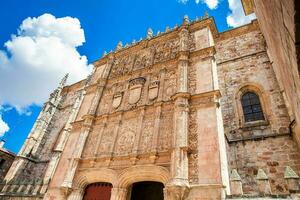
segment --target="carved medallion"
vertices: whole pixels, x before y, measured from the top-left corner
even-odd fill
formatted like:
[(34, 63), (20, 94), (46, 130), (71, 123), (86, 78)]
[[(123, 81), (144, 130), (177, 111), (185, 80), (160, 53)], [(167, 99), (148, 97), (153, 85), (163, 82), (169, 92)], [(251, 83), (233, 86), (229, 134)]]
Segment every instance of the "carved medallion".
[(148, 96), (150, 100), (153, 100), (157, 98), (159, 89), (159, 81), (152, 81), (154, 82), (150, 83), (149, 87)]
[(141, 77), (134, 79), (130, 81), (129, 86), (129, 98), (128, 100), (129, 104), (133, 104), (137, 103), (140, 99), (142, 91), (143, 86), (145, 82), (145, 79)]
[(118, 140), (118, 145), (117, 152), (120, 153), (127, 153), (131, 152), (135, 138), (135, 133), (131, 131), (126, 131), (122, 133)]
[(119, 107), (122, 101), (123, 96), (122, 92), (118, 92), (113, 96), (113, 100), (112, 105), (114, 109), (115, 107), (115, 109)]

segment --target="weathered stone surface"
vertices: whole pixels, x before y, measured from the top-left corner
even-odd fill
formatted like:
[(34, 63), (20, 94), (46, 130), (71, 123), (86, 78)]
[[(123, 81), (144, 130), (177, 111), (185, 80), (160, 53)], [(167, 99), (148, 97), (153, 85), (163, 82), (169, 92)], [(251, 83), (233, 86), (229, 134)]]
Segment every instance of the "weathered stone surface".
[[(107, 182), (113, 184), (112, 199), (124, 200), (130, 192), (133, 183), (143, 181), (152, 181), (161, 182), (165, 187), (164, 194), (166, 200), (181, 199), (195, 200), (199, 199), (216, 200), (233, 196), (250, 197), (264, 195), (284, 195), (288, 198), (292, 192), (297, 190), (295, 182), (286, 182), (287, 177), (294, 180), (300, 169), (300, 157), (297, 145), (290, 133), (290, 115), (267, 52), (264, 39), (256, 21), (248, 25), (222, 33), (218, 33), (211, 17), (201, 21), (191, 22), (186, 18), (181, 26), (155, 37), (149, 28), (147, 39), (125, 47), (119, 43), (116, 51), (104, 56), (95, 63), (94, 73), (85, 80), (63, 89), (59, 107), (49, 122), (48, 132), (36, 148), (41, 154), (36, 157), (34, 161), (26, 159), (14, 163), (17, 169), (15, 179), (35, 180), (46, 176), (48, 181), (37, 184), (24, 184), (20, 187), (14, 183), (4, 185), (3, 195), (10, 191), (25, 191), (36, 199), (38, 194), (46, 200), (82, 199), (85, 189), (90, 183)], [(241, 99), (242, 95), (250, 90), (258, 96), (263, 114), (263, 120), (249, 122), (245, 121)], [(284, 172), (286, 166), (290, 166), (295, 172)]]

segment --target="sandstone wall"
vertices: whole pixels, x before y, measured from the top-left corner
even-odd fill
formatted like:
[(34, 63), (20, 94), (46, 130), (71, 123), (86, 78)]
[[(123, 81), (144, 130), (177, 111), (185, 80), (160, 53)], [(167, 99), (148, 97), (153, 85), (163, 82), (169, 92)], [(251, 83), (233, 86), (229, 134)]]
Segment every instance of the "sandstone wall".
[[(244, 194), (258, 195), (258, 186), (256, 178), (258, 169), (263, 169), (269, 178), (271, 189), (273, 194), (289, 194), (284, 176), (284, 171), (286, 166), (290, 166), (295, 172), (299, 174), (300, 166), (300, 158), (296, 144), (291, 136), (289, 128), (290, 121), (287, 109), (268, 55), (265, 48), (265, 42), (262, 33), (258, 30), (251, 30), (253, 31), (220, 40), (216, 44), (216, 55), (220, 88), (222, 96), (221, 103), (224, 125), (224, 129), (227, 139), (227, 151), (230, 170), (236, 169), (241, 177), (243, 186)], [(241, 106), (239, 92), (240, 90), (244, 90), (255, 91), (259, 95), (266, 121), (252, 124), (245, 123), (243, 119), (243, 113)], [(235, 29), (230, 32), (234, 33)]]
[(299, 145), (300, 137), (300, 130), (299, 126), (300, 122), (300, 86), (299, 67), (297, 63), (296, 41), (295, 28), (296, 23), (294, 20), (296, 9), (293, 4), (298, 1), (290, 0), (255, 0), (254, 2), (255, 12), (262, 32), (265, 38), (270, 59), (281, 89), (287, 101), (286, 102), (288, 106), (291, 119), (296, 120), (296, 124), (293, 124), (296, 140), (297, 138)]

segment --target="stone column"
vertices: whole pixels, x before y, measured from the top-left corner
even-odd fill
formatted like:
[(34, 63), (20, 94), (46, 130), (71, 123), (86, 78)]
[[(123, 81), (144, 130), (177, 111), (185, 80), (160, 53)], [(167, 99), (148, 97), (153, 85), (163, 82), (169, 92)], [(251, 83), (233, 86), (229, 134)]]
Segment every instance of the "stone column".
[(83, 199), (84, 191), (83, 189), (74, 189), (68, 197), (67, 200), (81, 200)]
[(83, 127), (82, 126), (82, 131), (79, 136), (77, 141), (76, 146), (77, 147), (73, 153), (73, 155), (69, 163), (69, 167), (68, 168), (67, 173), (64, 180), (62, 184), (62, 187), (67, 188), (71, 188), (74, 177), (75, 174), (79, 163), (79, 160), (81, 156), (87, 138), (93, 121), (93, 117), (89, 117), (85, 119)]
[(117, 188), (113, 187), (111, 191), (111, 200), (126, 200), (127, 196), (127, 192), (129, 191), (125, 188)]
[[(178, 64), (177, 69), (178, 74), (177, 81), (177, 94), (172, 97), (174, 101), (174, 128), (172, 149), (171, 158), (171, 179), (166, 189), (167, 193), (167, 198), (169, 198), (169, 193), (172, 197), (172, 195), (176, 193), (176, 199), (183, 199), (182, 191), (185, 191), (189, 184), (188, 179), (188, 159), (187, 155), (188, 139), (188, 119), (189, 105), (188, 101), (190, 96), (188, 92), (188, 66), (189, 60), (188, 43), (188, 37), (187, 22), (185, 17), (184, 24), (181, 29), (179, 34), (180, 36), (180, 48)], [(174, 192), (167, 192), (171, 190)]]
[[(102, 96), (104, 88), (106, 84), (113, 62), (113, 58), (114, 57), (110, 56), (103, 73), (102, 76), (97, 83), (96, 91), (87, 114), (83, 116), (83, 123), (82, 128), (76, 143), (76, 148), (73, 153), (72, 158), (70, 159), (68, 168), (67, 173), (62, 184), (62, 189), (67, 190), (68, 188), (72, 188), (72, 184), (79, 162), (80, 159), (88, 136), (91, 128), (93, 124), (96, 112)], [(85, 87), (87, 91), (88, 90), (90, 89), (93, 90), (93, 85), (89, 88), (89, 85)]]
[(164, 189), (164, 200), (180, 200), (185, 199), (188, 193), (188, 189), (187, 187), (175, 186), (166, 186)]
[(63, 131), (54, 150), (54, 153), (48, 165), (44, 178), (43, 182), (44, 184), (42, 187), (40, 191), (43, 195), (46, 191), (49, 183), (53, 176), (59, 162), (62, 153), (64, 149), (70, 133), (72, 127), (71, 124), (75, 119), (79, 111), (79, 109), (83, 100), (85, 92), (86, 91), (82, 90), (80, 96), (76, 99), (74, 104), (70, 115)]

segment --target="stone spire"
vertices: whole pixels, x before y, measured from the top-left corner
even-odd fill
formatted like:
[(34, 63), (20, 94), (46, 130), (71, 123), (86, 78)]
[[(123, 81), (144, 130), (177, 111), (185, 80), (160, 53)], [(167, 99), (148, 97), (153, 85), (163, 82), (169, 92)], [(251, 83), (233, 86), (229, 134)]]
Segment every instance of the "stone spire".
[(123, 44), (120, 40), (119, 43), (117, 45), (116, 49), (117, 51), (122, 49), (123, 45)]
[(183, 25), (185, 25), (189, 24), (189, 19), (188, 15), (184, 15), (183, 21)]
[(66, 75), (61, 79), (60, 85), (59, 83), (59, 88), (63, 88), (65, 85), (69, 76), (69, 73), (64, 74)]
[(9, 170), (5, 177), (5, 181), (9, 181), (13, 179), (20, 169), (21, 171), (25, 164), (26, 157), (29, 158), (39, 159), (38, 150), (42, 144), (42, 140), (47, 132), (48, 128), (55, 113), (61, 101), (61, 93), (66, 83), (69, 74), (66, 74), (62, 79), (59, 84), (57, 88), (51, 93), (49, 99), (45, 104), (30, 132), (26, 140), (18, 154), (12, 166)]
[(148, 28), (147, 33), (147, 39), (151, 39), (153, 36), (153, 30), (150, 28)]
[(205, 19), (209, 17), (209, 15), (207, 11), (205, 11), (204, 18)]

